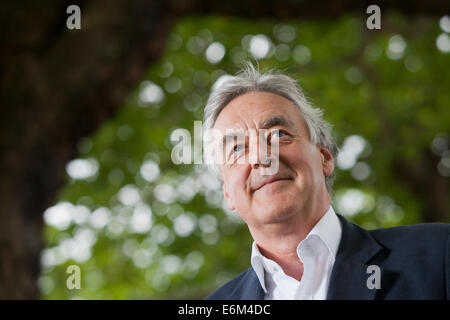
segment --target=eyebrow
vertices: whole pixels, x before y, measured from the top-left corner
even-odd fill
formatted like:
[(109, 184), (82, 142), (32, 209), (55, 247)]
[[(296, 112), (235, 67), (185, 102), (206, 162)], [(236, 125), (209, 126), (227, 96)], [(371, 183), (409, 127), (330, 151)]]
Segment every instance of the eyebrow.
[(292, 128), (294, 127), (292, 121), (291, 121), (284, 116), (282, 115), (275, 115), (263, 121), (261, 125), (261, 129), (268, 129), (275, 126), (282, 126), (290, 128)]
[[(263, 121), (261, 125), (260, 129), (268, 129), (275, 126), (282, 126), (290, 128), (294, 127), (293, 123), (283, 115), (275, 115)], [(228, 142), (234, 141), (238, 138), (237, 135), (239, 133), (230, 133), (232, 134), (227, 134), (223, 136), (222, 141), (222, 145), (225, 145), (227, 141)], [(234, 139), (229, 139), (232, 138)]]

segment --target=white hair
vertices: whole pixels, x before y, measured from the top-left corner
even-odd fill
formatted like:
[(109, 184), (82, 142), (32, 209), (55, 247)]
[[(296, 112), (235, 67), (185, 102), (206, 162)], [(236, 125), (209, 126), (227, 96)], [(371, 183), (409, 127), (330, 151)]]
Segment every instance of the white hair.
[[(238, 72), (236, 76), (230, 77), (211, 92), (204, 110), (204, 115), (203, 134), (213, 129), (215, 123), (221, 111), (235, 98), (250, 92), (270, 92), (281, 96), (293, 102), (299, 109), (307, 126), (309, 133), (311, 142), (318, 146), (326, 148), (330, 151), (335, 159), (339, 151), (337, 146), (331, 136), (331, 127), (329, 123), (323, 119), (323, 111), (317, 108), (313, 108), (304, 94), (301, 88), (294, 79), (284, 74), (270, 70), (265, 72), (261, 72), (254, 67), (251, 62), (247, 62), (244, 68)], [(216, 163), (211, 159), (206, 159), (212, 154), (205, 151), (205, 160), (210, 170), (222, 181), (219, 170)], [(331, 193), (335, 176), (334, 171), (330, 176), (326, 177), (326, 186), (329, 193)], [(208, 151), (208, 139), (203, 138), (203, 149)]]

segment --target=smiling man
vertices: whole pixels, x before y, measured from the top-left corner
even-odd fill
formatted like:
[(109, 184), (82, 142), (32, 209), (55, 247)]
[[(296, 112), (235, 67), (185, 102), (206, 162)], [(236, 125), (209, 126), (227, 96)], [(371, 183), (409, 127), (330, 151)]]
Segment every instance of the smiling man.
[[(333, 179), (334, 161), (338, 151), (331, 137), (329, 124), (323, 119), (321, 110), (311, 107), (295, 80), (285, 75), (270, 72), (261, 74), (249, 63), (245, 69), (213, 91), (205, 108), (204, 137), (206, 161), (223, 182), (223, 193), (230, 209), (236, 211), (246, 223), (254, 240), (251, 257), (251, 267), (210, 295), (207, 299), (330, 299), (415, 298), (444, 299), (450, 297), (450, 226), (446, 224), (433, 224), (368, 231), (348, 222), (334, 211), (330, 198)], [(214, 130), (214, 140), (209, 136)]]

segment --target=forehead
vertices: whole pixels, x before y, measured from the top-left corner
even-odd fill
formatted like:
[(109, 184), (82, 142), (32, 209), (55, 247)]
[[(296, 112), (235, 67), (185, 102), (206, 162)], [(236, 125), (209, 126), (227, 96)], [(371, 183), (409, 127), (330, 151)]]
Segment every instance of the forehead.
[(301, 131), (304, 127), (303, 119), (299, 109), (292, 101), (277, 94), (269, 92), (250, 92), (238, 97), (234, 99), (227, 105), (223, 109), (220, 113), (215, 123), (214, 128), (224, 132), (231, 129), (242, 130), (246, 130), (250, 128), (260, 128), (263, 123), (268, 119), (272, 117), (281, 115), (287, 119), (293, 126)]

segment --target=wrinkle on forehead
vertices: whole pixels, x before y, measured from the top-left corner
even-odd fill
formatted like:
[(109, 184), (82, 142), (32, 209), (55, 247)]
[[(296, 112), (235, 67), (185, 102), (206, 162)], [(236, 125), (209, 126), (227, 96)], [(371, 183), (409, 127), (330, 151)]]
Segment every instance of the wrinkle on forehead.
[[(276, 116), (284, 117), (291, 126), (286, 126), (299, 133), (296, 124), (298, 119), (304, 125), (306, 125), (299, 109), (292, 101), (280, 95), (269, 92), (251, 92), (232, 100), (221, 112), (216, 120), (214, 127), (225, 133), (229, 133), (235, 130), (239, 132), (246, 131), (249, 129), (259, 129), (263, 127), (265, 122)], [(259, 107), (260, 111), (255, 111), (255, 104)], [(278, 125), (283, 125), (279, 120)]]

